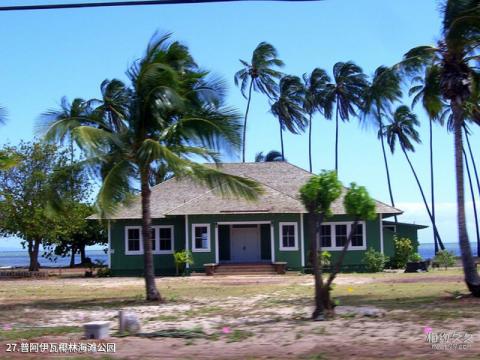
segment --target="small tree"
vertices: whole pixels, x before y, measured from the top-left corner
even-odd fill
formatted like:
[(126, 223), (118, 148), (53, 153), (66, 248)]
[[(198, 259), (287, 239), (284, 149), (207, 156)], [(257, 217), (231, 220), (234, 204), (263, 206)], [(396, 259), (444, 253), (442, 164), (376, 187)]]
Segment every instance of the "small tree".
[(404, 268), (414, 252), (414, 248), (412, 242), (409, 238), (399, 238), (395, 236), (394, 241), (394, 246), (395, 250), (394, 255), (392, 262), (394, 267), (399, 268)]
[(452, 251), (442, 250), (437, 253), (434, 258), (434, 261), (438, 263), (444, 267), (446, 271), (448, 267), (453, 267), (456, 263), (456, 259), (455, 255)]
[(176, 275), (178, 276), (180, 273), (180, 268), (184, 273), (187, 264), (190, 265), (194, 264), (193, 257), (191, 252), (187, 250), (182, 250), (184, 251), (179, 251), (174, 253), (173, 256), (176, 269)]
[(365, 253), (363, 259), (363, 263), (365, 264), (365, 268), (367, 272), (375, 273), (376, 272), (380, 272), (384, 270), (385, 266), (385, 265), (388, 261), (389, 258), (380, 252), (379, 252), (372, 248), (369, 248)]

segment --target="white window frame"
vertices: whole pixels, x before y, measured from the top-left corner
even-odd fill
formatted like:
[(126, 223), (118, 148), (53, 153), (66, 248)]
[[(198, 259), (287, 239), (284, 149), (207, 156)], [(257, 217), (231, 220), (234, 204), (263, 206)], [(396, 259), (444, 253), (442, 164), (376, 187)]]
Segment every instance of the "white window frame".
[[(343, 250), (343, 246), (336, 247), (336, 229), (335, 225), (347, 225), (347, 239), (350, 234), (352, 226), (355, 222), (342, 221), (344, 222), (329, 222), (323, 223), (320, 225), (325, 226), (329, 225), (331, 228), (331, 242), (332, 246), (328, 247), (321, 247), (321, 250), (330, 251), (339, 251)], [(367, 250), (366, 226), (366, 221), (359, 221), (357, 225), (362, 225), (363, 246), (352, 246), (350, 242), (348, 247), (348, 251), (353, 250)], [(320, 237), (318, 233), (317, 238), (317, 245), (320, 250), (320, 241)]]
[[(155, 225), (150, 228), (155, 229), (155, 246), (156, 250), (152, 253), (157, 254), (173, 254), (174, 252), (174, 226), (172, 225)], [(163, 229), (161, 228), (166, 228), (170, 229), (171, 233), (171, 237), (170, 239), (171, 243), (171, 247), (170, 250), (160, 250), (160, 229)]]
[[(142, 255), (143, 253), (143, 244), (142, 227), (140, 226), (125, 226), (125, 237), (124, 235), (125, 241), (125, 255)], [(128, 245), (129, 240), (128, 235), (128, 231), (133, 229), (138, 229), (139, 231), (139, 241), (140, 245), (139, 246), (139, 250), (129, 250)]]
[[(211, 250), (211, 233), (210, 224), (192, 224), (192, 229), (191, 227), (192, 232), (191, 236), (192, 246), (192, 252), (210, 252)], [(206, 227), (207, 229), (207, 237), (208, 241), (207, 244), (208, 244), (207, 248), (197, 248), (196, 246), (195, 235), (195, 231), (197, 227)]]
[[(296, 222), (280, 222), (279, 225), (279, 250), (282, 251), (298, 251), (299, 249), (299, 240), (298, 227), (298, 223)], [(285, 226), (294, 226), (294, 241), (295, 243), (294, 247), (284, 247), (283, 244), (283, 227)]]

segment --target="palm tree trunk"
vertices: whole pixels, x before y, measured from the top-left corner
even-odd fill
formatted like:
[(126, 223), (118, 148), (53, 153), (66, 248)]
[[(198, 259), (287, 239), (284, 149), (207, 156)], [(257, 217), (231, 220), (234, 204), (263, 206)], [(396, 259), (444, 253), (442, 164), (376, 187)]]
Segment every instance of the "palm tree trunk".
[(337, 102), (336, 111), (336, 124), (335, 143), (335, 170), (338, 177), (338, 146), (339, 128), (339, 111), (338, 104)]
[(148, 169), (141, 169), (141, 191), (142, 213), (142, 231), (144, 254), (144, 273), (146, 288), (146, 300), (151, 301), (162, 301), (162, 299), (155, 283), (155, 274), (153, 260), (151, 236), (151, 222), (150, 199), (151, 192), (148, 179), (149, 179)]
[(283, 133), (282, 125), (280, 121), (279, 120), (280, 129), (280, 133), (281, 147), (282, 161), (285, 161), (284, 150)]
[(477, 272), (471, 250), (466, 225), (465, 209), (464, 186), (464, 173), (462, 152), (463, 148), (462, 130), (463, 118), (464, 118), (462, 104), (452, 100), (451, 106), (454, 122), (454, 140), (455, 162), (456, 179), (457, 201), (457, 218), (459, 237), (459, 242), (465, 279), (466, 284), (473, 296), (480, 297), (480, 278)]
[(475, 224), (476, 229), (477, 247), (480, 243), (479, 225), (478, 218), (475, 195), (472, 181), (470, 169), (467, 156), (465, 150), (464, 152), (464, 149), (462, 150), (465, 162), (465, 167), (466, 167), (469, 184), (472, 198), (473, 207)]
[(314, 279), (315, 285), (315, 308), (312, 314), (312, 320), (324, 320), (324, 307), (323, 296), (324, 298), (323, 283), (321, 268), (318, 259), (318, 245), (316, 240), (319, 229), (323, 218), (313, 212), (309, 212), (308, 217), (308, 224), (309, 234), (311, 253), (311, 259), (313, 270)]
[[(468, 133), (466, 132), (465, 131), (465, 136), (468, 148), (474, 171), (477, 187), (478, 193), (480, 197), (480, 182), (477, 170), (476, 164), (471, 147)], [(478, 241), (477, 244), (477, 257), (480, 256), (480, 244)]]
[(414, 176), (419, 189), (425, 206), (433, 227), (435, 236), (441, 241), (440, 234), (439, 236), (438, 230), (435, 223), (433, 221), (431, 212), (429, 207), (422, 187), (416, 172), (411, 162), (405, 149), (403, 147), (402, 150), (407, 160), (412, 172)]
[(253, 80), (251, 80), (249, 88), (249, 93), (248, 97), (246, 110), (244, 120), (243, 132), (242, 145), (242, 161), (244, 164), (245, 160), (245, 154), (246, 136), (247, 120), (249, 111), (252, 93), (253, 84)]
[(309, 117), (309, 170), (311, 174), (312, 172), (312, 115), (310, 112)]
[[(392, 207), (395, 207), (391, 183), (391, 180), (389, 170), (387, 157), (386, 153), (384, 137), (383, 130), (384, 127), (381, 118), (379, 118), (380, 131), (380, 135), (382, 150), (385, 168), (386, 172), (388, 188)], [(398, 221), (397, 216), (395, 214), (394, 218), (396, 224)]]

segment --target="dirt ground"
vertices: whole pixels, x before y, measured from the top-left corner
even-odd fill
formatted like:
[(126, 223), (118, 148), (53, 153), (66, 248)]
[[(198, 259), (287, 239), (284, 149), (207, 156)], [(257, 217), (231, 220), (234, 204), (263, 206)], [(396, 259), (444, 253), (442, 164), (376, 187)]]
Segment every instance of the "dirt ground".
[[(116, 334), (118, 310), (136, 314), (142, 323), (141, 336), (111, 337), (106, 342), (115, 343), (116, 353), (88, 353), (88, 357), (127, 359), (458, 359), (480, 359), (480, 301), (466, 296), (460, 272), (439, 272), (426, 275), (388, 274), (375, 276), (364, 274), (341, 275), (337, 280), (333, 295), (341, 299), (334, 320), (316, 322), (310, 321), (313, 282), (311, 276), (244, 276), (164, 278), (157, 280), (162, 294), (174, 293), (165, 303), (152, 305), (141, 300), (143, 280), (135, 278), (25, 280), (0, 283), (29, 292), (10, 297), (0, 296), (0, 325), (7, 323), (20, 328), (24, 326), (49, 327), (77, 326), (90, 321), (106, 320), (111, 322), (111, 334)], [(80, 331), (70, 334), (30, 338), (28, 342), (85, 343)], [(21, 339), (0, 342), (0, 358), (47, 358), (46, 354), (5, 353), (7, 343), (21, 342)], [(174, 331), (197, 334), (192, 338), (144, 337), (159, 331)], [(81, 294), (92, 294), (83, 305), (70, 292), (73, 287)], [(32, 300), (28, 294), (43, 289), (45, 294)], [(50, 291), (57, 291), (56, 300), (63, 297), (64, 301), (48, 300), (56, 297)], [(455, 334), (468, 335), (468, 339), (459, 339)], [(432, 346), (449, 347), (449, 349), (433, 349)], [(64, 354), (53, 357), (69, 358)], [(444, 338), (441, 342), (437, 336), (442, 334)], [(466, 349), (457, 349), (460, 343)], [(128, 302), (133, 297), (137, 301)]]

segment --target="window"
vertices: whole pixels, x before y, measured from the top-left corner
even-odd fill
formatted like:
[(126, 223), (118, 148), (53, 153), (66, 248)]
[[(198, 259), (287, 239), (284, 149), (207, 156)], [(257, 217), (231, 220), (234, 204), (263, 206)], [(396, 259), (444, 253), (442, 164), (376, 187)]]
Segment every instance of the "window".
[(347, 232), (347, 225), (345, 224), (338, 224), (340, 225), (335, 225), (335, 243), (336, 247), (343, 247), (345, 244), (347, 240), (348, 235)]
[(394, 225), (383, 225), (383, 229), (385, 230), (385, 229), (387, 230), (395, 233), (396, 231), (396, 226)]
[(320, 231), (321, 247), (330, 247), (332, 246), (332, 242), (331, 233), (332, 233), (330, 225), (322, 225)]
[(192, 251), (199, 252), (210, 252), (210, 224), (192, 224), (192, 234), (193, 238), (192, 240), (193, 244)]
[(297, 224), (295, 221), (290, 223), (280, 223), (280, 250), (285, 251), (291, 251), (298, 250), (298, 243)]
[(171, 226), (160, 226), (159, 228), (158, 226), (159, 240), (159, 252), (166, 253), (172, 253), (173, 251), (173, 227)]
[(129, 255), (143, 254), (143, 248), (141, 238), (141, 227), (125, 227), (125, 254)]
[(352, 237), (351, 242), (348, 248), (350, 250), (366, 250), (366, 223), (363, 221), (358, 223), (356, 228), (354, 230), (353, 227), (353, 222), (342, 222), (322, 223), (319, 235), (317, 239), (319, 246), (321, 246), (322, 250), (337, 251), (342, 250), (347, 240), (351, 230), (353, 229)]

